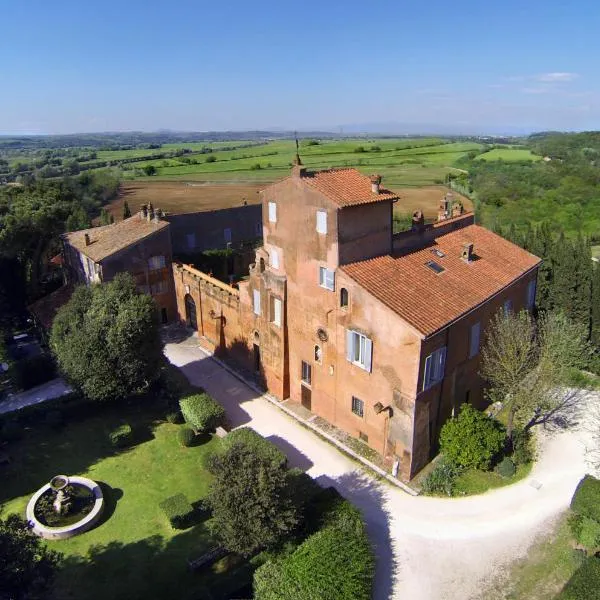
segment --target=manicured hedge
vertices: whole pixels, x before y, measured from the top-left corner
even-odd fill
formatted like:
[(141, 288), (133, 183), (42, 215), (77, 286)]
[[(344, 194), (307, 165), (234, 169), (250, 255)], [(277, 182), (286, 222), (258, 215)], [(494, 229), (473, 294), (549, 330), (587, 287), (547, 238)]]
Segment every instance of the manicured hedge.
[(234, 444), (239, 443), (249, 447), (256, 453), (258, 453), (272, 461), (274, 465), (287, 466), (287, 457), (282, 451), (251, 428), (245, 427), (231, 431), (223, 440), (223, 448), (226, 449)]
[(206, 393), (202, 393), (185, 397), (180, 400), (180, 408), (186, 422), (194, 429), (202, 432), (211, 431), (223, 424), (225, 417), (225, 409)]
[(182, 447), (188, 447), (192, 446), (195, 438), (195, 434), (193, 430), (186, 426), (184, 426), (177, 431), (177, 439), (179, 443)]
[(192, 526), (195, 515), (195, 510), (189, 502), (184, 494), (180, 493), (167, 498), (158, 505), (168, 519), (171, 525), (175, 529), (184, 529)]
[(365, 531), (360, 512), (345, 501), (341, 501), (328, 516), (327, 523), (324, 528), (309, 537), (291, 554), (278, 561), (268, 561), (255, 572), (254, 582), (255, 600), (280, 600), (284, 599), (305, 600), (371, 600), (374, 571), (374, 559), (373, 552)]
[(571, 502), (571, 509), (577, 514), (594, 520), (600, 523), (600, 480), (590, 475), (586, 475), (579, 483), (576, 489)]
[(113, 446), (121, 448), (126, 446), (132, 441), (133, 435), (131, 426), (127, 423), (124, 423), (109, 433), (109, 437), (110, 441)]
[(600, 558), (592, 556), (586, 559), (580, 568), (576, 571), (555, 600), (600, 600)]

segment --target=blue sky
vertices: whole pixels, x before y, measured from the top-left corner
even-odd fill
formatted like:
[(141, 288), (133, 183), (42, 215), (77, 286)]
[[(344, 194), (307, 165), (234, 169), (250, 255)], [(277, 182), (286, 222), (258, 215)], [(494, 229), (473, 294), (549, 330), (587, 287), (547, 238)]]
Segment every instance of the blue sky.
[(472, 132), (600, 128), (600, 4), (595, 0), (509, 0), (489, 2), (467, 0), (391, 1), (279, 1), (105, 0), (101, 3), (64, 0), (0, 0), (1, 28), (0, 133), (55, 133), (130, 130), (230, 130), (275, 128), (296, 129), (322, 128), (421, 129)]

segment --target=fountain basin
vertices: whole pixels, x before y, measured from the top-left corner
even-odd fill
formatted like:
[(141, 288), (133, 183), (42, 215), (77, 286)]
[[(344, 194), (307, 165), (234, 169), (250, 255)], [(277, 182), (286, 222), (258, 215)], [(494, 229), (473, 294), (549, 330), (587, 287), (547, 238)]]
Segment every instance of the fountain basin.
[(77, 485), (86, 488), (94, 495), (94, 503), (90, 512), (81, 519), (68, 525), (60, 527), (54, 527), (43, 524), (35, 515), (35, 508), (39, 499), (50, 490), (54, 489), (51, 483), (47, 484), (41, 488), (33, 495), (28, 503), (26, 511), (26, 519), (32, 527), (31, 531), (36, 535), (45, 539), (54, 540), (66, 539), (85, 532), (95, 526), (101, 518), (104, 507), (104, 500), (101, 488), (97, 483), (90, 479), (84, 477), (72, 476), (67, 479), (68, 484)]

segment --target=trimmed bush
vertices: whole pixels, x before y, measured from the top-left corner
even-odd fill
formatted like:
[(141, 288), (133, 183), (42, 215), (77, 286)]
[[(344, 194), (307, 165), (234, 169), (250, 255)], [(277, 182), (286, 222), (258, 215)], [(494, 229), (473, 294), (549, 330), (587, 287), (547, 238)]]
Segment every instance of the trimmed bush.
[(588, 550), (594, 550), (600, 546), (600, 524), (592, 519), (576, 514), (572, 514), (569, 518), (569, 525), (574, 537), (579, 544)]
[(180, 493), (165, 499), (158, 504), (160, 508), (166, 516), (170, 523), (173, 529), (185, 529), (193, 525), (195, 514), (195, 510), (189, 502), (187, 498), (184, 494)]
[(516, 468), (514, 462), (508, 457), (504, 457), (498, 466), (497, 471), (499, 475), (505, 478), (510, 478), (514, 476), (516, 472)]
[(287, 466), (287, 457), (282, 451), (251, 428), (246, 427), (232, 430), (223, 440), (222, 448), (225, 450), (235, 444), (242, 444), (250, 448), (254, 452), (271, 461), (274, 466)]
[(124, 423), (109, 433), (109, 437), (111, 444), (115, 447), (121, 448), (126, 446), (131, 442), (133, 438), (132, 429), (128, 423)]
[(332, 516), (332, 522), (323, 529), (307, 538), (293, 553), (276, 562), (268, 561), (254, 572), (254, 590), (256, 600), (279, 600), (286, 598), (297, 600), (329, 599), (344, 600), (367, 600), (371, 598), (374, 573), (374, 557), (359, 511), (345, 501), (338, 504)]
[(182, 447), (188, 447), (192, 446), (195, 438), (195, 434), (193, 430), (187, 426), (180, 428), (177, 432), (177, 439), (179, 443)]
[(206, 393), (201, 393), (186, 397), (180, 400), (180, 405), (181, 411), (185, 420), (193, 429), (203, 432), (211, 431), (223, 424), (225, 417), (225, 409)]
[(183, 422), (183, 417), (180, 411), (173, 411), (166, 414), (166, 421), (172, 424), (179, 424)]
[(506, 437), (505, 429), (500, 423), (474, 408), (468, 404), (463, 404), (457, 417), (451, 419), (443, 426), (440, 435), (440, 448), (442, 453), (451, 461), (462, 467), (468, 468), (489, 469), (493, 459), (503, 448)]
[(600, 480), (590, 475), (586, 475), (579, 483), (576, 489), (571, 502), (571, 508), (575, 514), (590, 518), (595, 521), (600, 522)]
[(15, 362), (12, 370), (16, 386), (21, 389), (26, 390), (50, 381), (56, 376), (56, 366), (52, 357), (45, 353)]
[(454, 496), (456, 478), (460, 475), (461, 469), (455, 464), (444, 457), (442, 457), (436, 464), (433, 469), (422, 482), (422, 491), (427, 495), (439, 495)]
[(600, 558), (596, 557), (589, 557), (577, 571), (576, 571), (555, 600), (600, 600)]
[(515, 465), (527, 464), (533, 461), (534, 457), (534, 451), (532, 443), (530, 431), (521, 429), (514, 429), (512, 436), (512, 440), (513, 448), (512, 459)]

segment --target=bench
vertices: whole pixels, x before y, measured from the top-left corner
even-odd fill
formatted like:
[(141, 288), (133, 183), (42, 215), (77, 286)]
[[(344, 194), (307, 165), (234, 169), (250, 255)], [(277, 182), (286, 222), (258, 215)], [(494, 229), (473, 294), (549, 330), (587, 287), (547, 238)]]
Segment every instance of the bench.
[(218, 560), (229, 553), (225, 548), (218, 546), (214, 546), (204, 554), (197, 558), (193, 559), (188, 559), (188, 567), (190, 571), (195, 571), (199, 569), (204, 566), (211, 565)]

